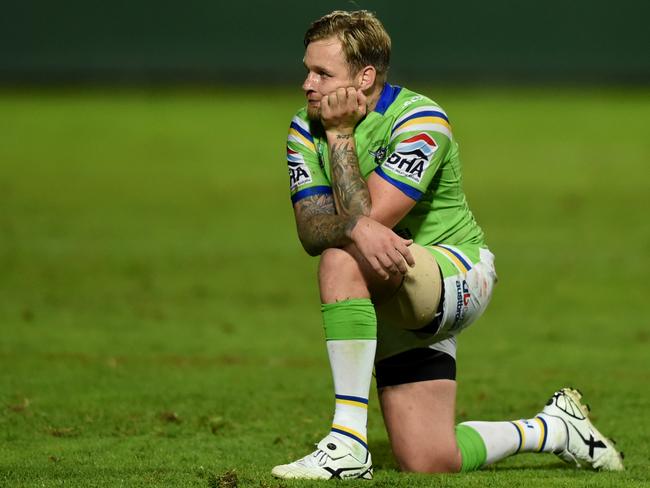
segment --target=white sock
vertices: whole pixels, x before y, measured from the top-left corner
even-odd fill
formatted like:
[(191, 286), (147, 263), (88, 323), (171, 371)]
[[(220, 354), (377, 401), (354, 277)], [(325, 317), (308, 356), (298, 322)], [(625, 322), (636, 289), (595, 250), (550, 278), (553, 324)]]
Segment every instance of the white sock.
[(533, 419), (497, 422), (488, 422), (472, 421), (463, 423), (478, 432), (485, 444), (487, 457), (485, 463), (487, 465), (494, 463), (511, 455), (521, 452), (553, 452), (563, 449), (566, 444), (566, 426), (561, 419), (543, 414), (539, 414)]
[(367, 418), (368, 398), (374, 363), (376, 344), (376, 340), (328, 340), (327, 345), (328, 353), (333, 376), (336, 399), (335, 411), (332, 426), (332, 434), (349, 446), (357, 457), (364, 458), (367, 451)]

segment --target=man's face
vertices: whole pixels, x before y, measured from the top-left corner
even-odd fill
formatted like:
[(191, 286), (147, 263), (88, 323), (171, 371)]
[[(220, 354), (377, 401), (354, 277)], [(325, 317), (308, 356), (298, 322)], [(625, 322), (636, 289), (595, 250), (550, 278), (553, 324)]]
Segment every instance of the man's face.
[(306, 95), (308, 116), (310, 120), (320, 120), (320, 102), (323, 96), (328, 94), (340, 87), (353, 87), (358, 88), (358, 83), (352, 78), (339, 40), (335, 37), (325, 39), (312, 42), (307, 46), (303, 62), (307, 70), (307, 75), (302, 87)]

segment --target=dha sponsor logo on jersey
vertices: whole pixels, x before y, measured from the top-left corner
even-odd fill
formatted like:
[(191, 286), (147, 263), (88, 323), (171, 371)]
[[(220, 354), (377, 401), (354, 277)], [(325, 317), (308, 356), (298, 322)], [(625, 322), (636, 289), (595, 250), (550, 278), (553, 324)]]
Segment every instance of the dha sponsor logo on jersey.
[(397, 144), (395, 150), (385, 162), (394, 173), (412, 180), (417, 183), (421, 182), (422, 177), (430, 162), (433, 155), (438, 148), (432, 137), (425, 133), (421, 133), (404, 140)]
[(293, 192), (299, 185), (307, 184), (312, 182), (312, 178), (308, 168), (301, 154), (298, 152), (291, 149), (287, 148), (287, 153), (288, 167), (290, 179), (290, 187)]

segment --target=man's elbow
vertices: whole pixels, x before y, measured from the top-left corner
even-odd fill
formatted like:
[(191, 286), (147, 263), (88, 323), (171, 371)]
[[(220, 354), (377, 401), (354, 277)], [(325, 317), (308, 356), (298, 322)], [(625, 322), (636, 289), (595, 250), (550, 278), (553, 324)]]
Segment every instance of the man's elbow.
[(308, 255), (314, 257), (319, 255), (322, 253), (322, 249), (317, 245), (309, 240), (300, 236), (299, 236), (302, 246)]
[(322, 251), (319, 249), (315, 247), (310, 247), (303, 245), (304, 250), (306, 251), (309, 256), (314, 257), (318, 256), (320, 255)]

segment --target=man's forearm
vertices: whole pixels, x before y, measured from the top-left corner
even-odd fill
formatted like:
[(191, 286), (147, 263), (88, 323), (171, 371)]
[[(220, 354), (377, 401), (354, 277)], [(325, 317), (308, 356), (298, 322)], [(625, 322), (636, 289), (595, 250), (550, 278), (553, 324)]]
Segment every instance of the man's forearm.
[(318, 255), (328, 248), (344, 246), (352, 242), (350, 235), (359, 218), (370, 214), (371, 202), (367, 185), (360, 172), (353, 133), (328, 133), (332, 186), (334, 197), (321, 195), (302, 199), (297, 207), (299, 235), (302, 245), (310, 255)]
[(299, 238), (306, 252), (313, 256), (321, 254), (325, 249), (335, 247), (343, 247), (351, 242), (350, 234), (359, 217), (336, 214), (332, 195), (314, 195), (300, 200), (296, 205), (296, 212)]
[(360, 172), (353, 133), (327, 133), (330, 152), (330, 162), (332, 177), (332, 186), (338, 214), (342, 216), (369, 216), (371, 208), (371, 200), (367, 185)]
[(337, 247), (343, 247), (351, 242), (350, 233), (352, 229), (358, 220), (357, 216), (350, 217), (335, 215), (320, 215), (315, 217), (310, 221), (306, 232), (301, 235), (301, 241), (305, 249), (310, 255), (315, 256), (321, 254), (325, 249)]

